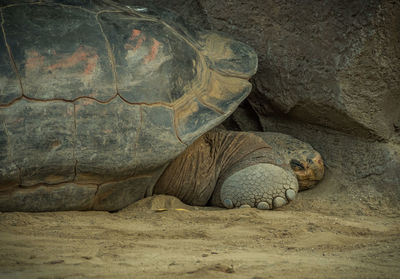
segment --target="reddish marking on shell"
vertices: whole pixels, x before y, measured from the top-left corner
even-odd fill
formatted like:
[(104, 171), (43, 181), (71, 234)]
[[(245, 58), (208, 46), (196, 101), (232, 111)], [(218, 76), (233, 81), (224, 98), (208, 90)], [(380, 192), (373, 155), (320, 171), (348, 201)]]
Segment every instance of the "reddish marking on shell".
[(131, 33), (131, 35), (129, 39), (131, 41), (133, 40), (141, 34), (141, 31), (137, 29), (133, 29)]
[(98, 56), (99, 55), (95, 54), (87, 59), (87, 65), (84, 71), (84, 74), (87, 75), (91, 74), (94, 70), (97, 64)]
[(84, 72), (86, 74), (90, 74), (94, 69), (97, 63), (98, 56), (94, 50), (85, 48), (86, 47), (79, 47), (74, 53), (66, 57), (61, 59), (58, 63), (48, 66), (48, 70), (53, 71), (57, 69), (61, 69), (73, 67), (83, 61), (87, 63), (88, 64), (85, 69)]
[(143, 36), (139, 38), (135, 46), (132, 46), (134, 45), (128, 43), (124, 45), (124, 47), (126, 50), (130, 50), (135, 51), (142, 46), (142, 45), (146, 38), (147, 37)]
[(157, 55), (159, 50), (160, 42), (157, 40), (153, 38), (153, 44), (151, 48), (150, 52), (144, 59), (144, 63), (146, 64), (154, 60)]
[(25, 67), (27, 71), (28, 71), (42, 67), (44, 62), (44, 57), (40, 55), (40, 53), (36, 51), (28, 51), (27, 53), (28, 59), (27, 57)]

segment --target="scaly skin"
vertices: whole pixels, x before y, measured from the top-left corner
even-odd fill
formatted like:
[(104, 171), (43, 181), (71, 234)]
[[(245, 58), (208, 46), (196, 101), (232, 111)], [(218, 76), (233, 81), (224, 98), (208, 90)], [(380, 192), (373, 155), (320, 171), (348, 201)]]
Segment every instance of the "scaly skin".
[(256, 207), (259, 209), (270, 209), (282, 206), (294, 199), (298, 190), (298, 183), (295, 175), (292, 173), (282, 168), (275, 165), (262, 163), (250, 166), (234, 173), (226, 179), (222, 185), (220, 194), (222, 202), (226, 208), (241, 207)]
[[(168, 194), (178, 197), (184, 202), (191, 205), (211, 205), (229, 208), (240, 207), (255, 207), (261, 209), (271, 209), (283, 206), (294, 199), (303, 180), (321, 180), (321, 166), (323, 171), (321, 156), (310, 147), (301, 144), (302, 142), (291, 138), (288, 142), (284, 137), (282, 141), (278, 136), (271, 137), (275, 143), (272, 147), (266, 143), (269, 138), (266, 134), (261, 133), (265, 138), (253, 133), (228, 131), (215, 129), (207, 133), (195, 142), (183, 153), (170, 164), (158, 181), (154, 189), (154, 194)], [(315, 169), (311, 168), (313, 160), (316, 160)], [(297, 141), (295, 145), (291, 144), (293, 140)]]
[(277, 154), (284, 164), (289, 166), (296, 175), (299, 185), (299, 191), (307, 190), (315, 186), (324, 176), (324, 165), (322, 157), (317, 151), (313, 149), (311, 145), (286, 134), (270, 132), (251, 132), (254, 134), (262, 138)]

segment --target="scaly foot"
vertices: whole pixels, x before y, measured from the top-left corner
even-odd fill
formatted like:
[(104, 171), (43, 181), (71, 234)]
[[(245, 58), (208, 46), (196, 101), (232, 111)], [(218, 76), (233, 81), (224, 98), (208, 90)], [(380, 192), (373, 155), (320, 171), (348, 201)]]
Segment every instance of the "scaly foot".
[(247, 167), (229, 176), (224, 182), (221, 188), (221, 200), (225, 207), (229, 208), (240, 207), (256, 207), (263, 210), (277, 208), (282, 206), (294, 199), (298, 191), (298, 182), (294, 174), (282, 168), (271, 164), (263, 163)]

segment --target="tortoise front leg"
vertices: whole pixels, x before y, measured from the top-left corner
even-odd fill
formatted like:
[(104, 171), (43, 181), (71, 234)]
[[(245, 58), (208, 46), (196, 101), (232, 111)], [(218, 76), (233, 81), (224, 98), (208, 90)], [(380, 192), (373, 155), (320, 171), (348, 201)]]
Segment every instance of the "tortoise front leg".
[(227, 208), (242, 207), (256, 207), (259, 209), (271, 209), (283, 206), (295, 198), (298, 191), (298, 182), (295, 175), (289, 171), (275, 165), (266, 163), (261, 163), (249, 166), (238, 171), (229, 176), (223, 183), (219, 193), (222, 204)]

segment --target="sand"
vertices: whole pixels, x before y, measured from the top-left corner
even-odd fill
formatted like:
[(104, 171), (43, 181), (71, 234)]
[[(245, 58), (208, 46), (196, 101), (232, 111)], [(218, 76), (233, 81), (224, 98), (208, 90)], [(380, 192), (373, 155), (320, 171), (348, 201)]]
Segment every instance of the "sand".
[(263, 211), (255, 209), (234, 209), (230, 210), (208, 207), (193, 207), (185, 205), (175, 198), (167, 196), (155, 196), (140, 201), (116, 213), (98, 212), (0, 213), (0, 278), (254, 278), (400, 278), (400, 212), (377, 202), (342, 201), (336, 197), (321, 199), (319, 192), (300, 193), (298, 199), (281, 209), (270, 211)]

